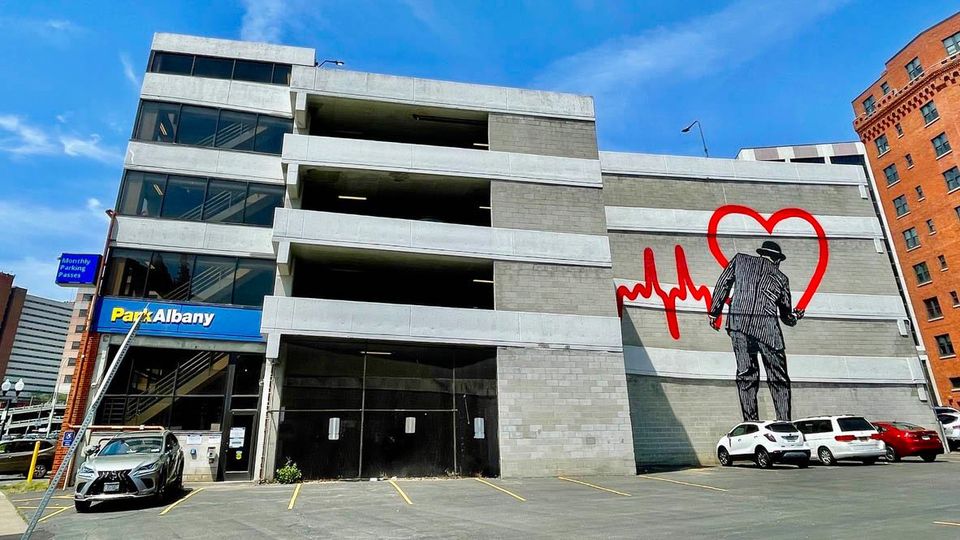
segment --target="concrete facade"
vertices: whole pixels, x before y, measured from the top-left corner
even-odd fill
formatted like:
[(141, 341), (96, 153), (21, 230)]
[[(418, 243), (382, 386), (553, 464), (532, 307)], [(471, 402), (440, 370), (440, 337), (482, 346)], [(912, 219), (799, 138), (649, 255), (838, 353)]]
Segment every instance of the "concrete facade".
[(24, 394), (49, 394), (55, 391), (57, 383), (57, 377), (66, 340), (73, 307), (72, 303), (52, 300), (27, 294), (24, 301), (6, 370), (2, 377), (14, 383), (23, 378), (24, 384)]

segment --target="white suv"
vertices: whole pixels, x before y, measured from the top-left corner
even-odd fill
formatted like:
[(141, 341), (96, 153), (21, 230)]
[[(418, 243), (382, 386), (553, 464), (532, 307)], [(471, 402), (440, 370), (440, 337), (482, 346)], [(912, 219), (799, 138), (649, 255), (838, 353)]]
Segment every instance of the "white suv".
[(938, 413), (938, 421), (942, 424), (943, 431), (951, 450), (959, 446), (960, 446), (960, 413)]
[(877, 429), (862, 417), (846, 415), (804, 418), (793, 422), (804, 435), (810, 447), (821, 462), (826, 465), (835, 465), (838, 460), (858, 460), (866, 464), (872, 464), (885, 455), (886, 449)]
[(722, 466), (728, 466), (737, 460), (753, 460), (759, 468), (769, 468), (776, 462), (794, 461), (801, 468), (807, 467), (811, 452), (802, 435), (792, 423), (780, 421), (765, 421), (763, 422), (745, 422), (738, 425), (720, 439), (717, 445), (717, 457)]

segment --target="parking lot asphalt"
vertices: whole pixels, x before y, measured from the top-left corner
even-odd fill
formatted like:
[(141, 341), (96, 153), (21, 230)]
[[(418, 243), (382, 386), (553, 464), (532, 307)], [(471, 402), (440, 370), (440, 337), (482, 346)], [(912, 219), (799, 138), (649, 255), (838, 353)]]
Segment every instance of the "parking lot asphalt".
[[(747, 464), (726, 468), (685, 469), (632, 476), (568, 477), (525, 479), (403, 479), (375, 482), (317, 482), (298, 485), (253, 485), (249, 483), (194, 484), (165, 505), (132, 502), (95, 506), (92, 513), (76, 514), (69, 493), (58, 493), (39, 526), (37, 538), (389, 538), (662, 538), (669, 536), (695, 538), (819, 538), (843, 536), (857, 538), (960, 538), (960, 503), (956, 495), (960, 469), (960, 456), (954, 453), (929, 464), (910, 458), (899, 463), (816, 465), (804, 470), (789, 465), (763, 471)], [(13, 503), (29, 518), (39, 494), (11, 495)]]

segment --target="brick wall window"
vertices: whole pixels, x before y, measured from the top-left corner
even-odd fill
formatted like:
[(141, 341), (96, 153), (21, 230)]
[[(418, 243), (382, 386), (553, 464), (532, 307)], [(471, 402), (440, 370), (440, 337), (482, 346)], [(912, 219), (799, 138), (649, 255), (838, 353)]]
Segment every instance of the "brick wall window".
[(71, 342), (71, 349), (74, 350), (79, 350), (81, 345), (79, 341), (73, 341), (75, 342)]
[(81, 301), (84, 302), (89, 302), (92, 300), (93, 296), (92, 294), (83, 294), (81, 298)]
[(933, 320), (942, 318), (943, 316), (939, 301), (937, 297), (931, 297), (923, 300), (927, 315), (927, 320)]
[(927, 219), (926, 221), (926, 225), (928, 229), (928, 233), (932, 235), (933, 234), (937, 233), (935, 226), (935, 225), (932, 219)]
[(67, 366), (75, 366), (76, 364), (76, 358), (74, 357), (70, 357), (67, 362)]
[(923, 69), (918, 57), (913, 58), (905, 67), (906, 70), (910, 79), (913, 80), (919, 77), (923, 74)]
[(895, 124), (895, 129), (897, 133), (898, 137), (903, 135), (903, 130), (901, 125), (899, 122)]
[(84, 324), (79, 324), (81, 325), (76, 325), (74, 331), (77, 333), (81, 333), (85, 331), (86, 327)]
[(918, 284), (925, 284), (931, 282), (932, 280), (927, 264), (923, 262), (913, 266), (913, 271), (914, 269), (916, 279)]
[(911, 154), (906, 154), (905, 156), (905, 160), (908, 168), (912, 168), (914, 166), (914, 162)]
[(923, 191), (922, 186), (916, 186), (915, 189), (918, 199), (918, 201), (924, 200), (925, 196)]
[(939, 118), (939, 114), (934, 102), (930, 101), (922, 106), (920, 110), (924, 120), (925, 124), (928, 124)]
[(951, 390), (954, 391), (960, 391), (960, 377), (953, 377), (949, 379), (951, 384)]
[(948, 170), (943, 173), (943, 174), (948, 190), (951, 191), (959, 187), (960, 187), (960, 169), (955, 166)]
[(942, 133), (932, 139), (931, 140), (935, 153), (938, 158), (942, 156), (951, 151), (951, 148), (947, 137), (945, 133)]
[(912, 227), (904, 231), (903, 230), (903, 235), (907, 249), (912, 249), (920, 246), (919, 236), (918, 236), (916, 228)]
[(64, 380), (64, 384), (68, 384), (72, 383), (73, 376), (71, 375), (65, 375)]
[(872, 115), (875, 111), (875, 98), (871, 95), (862, 102), (864, 110), (867, 115)]
[(86, 309), (80, 309), (78, 312), (78, 316), (83, 317), (87, 317), (88, 313), (88, 309), (84, 308)]
[(941, 271), (944, 271), (948, 269), (948, 265), (946, 260), (945, 255), (941, 254), (942, 255), (938, 255), (938, 261)]
[(881, 155), (888, 151), (889, 151), (889, 144), (886, 135), (881, 135), (875, 139), (875, 144), (879, 155)]
[(943, 40), (943, 44), (945, 48), (947, 56), (951, 56), (960, 52), (960, 32), (959, 32)]
[(907, 201), (905, 196), (902, 195), (895, 198), (893, 202), (895, 208), (896, 214), (899, 217), (904, 215), (908, 213), (909, 209)]
[(950, 294), (953, 307), (960, 307), (960, 295), (958, 295), (957, 291), (950, 291), (949, 295)]
[(895, 184), (900, 181), (899, 175), (895, 164), (892, 164), (884, 168), (884, 173), (888, 186)]
[(880, 87), (883, 94), (883, 95), (887, 95), (890, 91), (891, 90), (889, 84), (885, 81), (881, 83)]
[(955, 353), (949, 333), (935, 336), (935, 339), (937, 343), (938, 351), (941, 357), (950, 356), (954, 356)]

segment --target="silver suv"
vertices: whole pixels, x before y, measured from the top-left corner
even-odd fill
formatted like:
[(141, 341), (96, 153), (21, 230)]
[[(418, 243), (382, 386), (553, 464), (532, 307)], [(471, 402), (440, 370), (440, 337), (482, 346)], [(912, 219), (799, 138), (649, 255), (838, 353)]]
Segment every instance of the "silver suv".
[(176, 438), (171, 431), (153, 432), (121, 432), (100, 445), (86, 449), (87, 458), (78, 469), (75, 497), (75, 507), (78, 512), (84, 512), (90, 509), (92, 502), (97, 501), (151, 497), (162, 502), (171, 491), (179, 491), (182, 486), (182, 476), (184, 463), (183, 454)]

